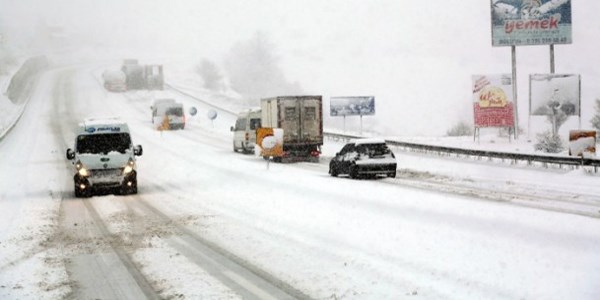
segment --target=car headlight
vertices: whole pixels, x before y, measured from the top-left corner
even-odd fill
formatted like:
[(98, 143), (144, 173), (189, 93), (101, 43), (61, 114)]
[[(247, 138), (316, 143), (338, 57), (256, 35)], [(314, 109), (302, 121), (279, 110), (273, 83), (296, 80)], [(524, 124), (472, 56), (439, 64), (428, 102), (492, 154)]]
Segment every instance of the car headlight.
[(132, 160), (129, 160), (129, 161), (126, 166), (125, 166), (123, 170), (123, 174), (127, 174), (132, 172), (134, 168), (135, 164), (136, 163)]
[(89, 171), (84, 167), (82, 163), (78, 161), (75, 165), (78, 173), (80, 175), (86, 177), (89, 175)]

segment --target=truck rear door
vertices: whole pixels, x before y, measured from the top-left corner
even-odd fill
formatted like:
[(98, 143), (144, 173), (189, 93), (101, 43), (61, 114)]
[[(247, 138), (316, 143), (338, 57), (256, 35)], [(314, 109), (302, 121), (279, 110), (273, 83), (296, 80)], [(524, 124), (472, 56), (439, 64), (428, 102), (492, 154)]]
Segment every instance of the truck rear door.
[(280, 126), (278, 126), (284, 130), (284, 143), (287, 142), (295, 143), (299, 141), (300, 137), (300, 109), (299, 102), (296, 97), (287, 97), (278, 99), (280, 108), (279, 113)]
[(298, 102), (300, 106), (300, 118), (301, 122), (300, 129), (300, 136), (301, 140), (306, 141), (313, 143), (322, 143), (322, 111), (321, 99), (317, 98), (309, 98), (307, 97)]

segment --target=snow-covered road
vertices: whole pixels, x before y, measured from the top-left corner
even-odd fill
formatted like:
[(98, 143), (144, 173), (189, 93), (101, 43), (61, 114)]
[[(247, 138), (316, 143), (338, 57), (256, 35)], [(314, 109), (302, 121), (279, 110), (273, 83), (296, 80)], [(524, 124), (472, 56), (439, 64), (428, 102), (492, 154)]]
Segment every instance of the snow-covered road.
[[(595, 177), (558, 172), (436, 158), (397, 153), (401, 179), (355, 180), (328, 177), (326, 164), (267, 165), (258, 157), (232, 153), (229, 126), (235, 122), (232, 115), (222, 111), (214, 124), (206, 119), (203, 105), (171, 91), (155, 92), (106, 93), (97, 80), (97, 65), (56, 69), (43, 75), (20, 122), (0, 144), (0, 298), (16, 299), (97, 298), (243, 298), (392, 299), (418, 297), (429, 299), (597, 299), (600, 295), (600, 219), (515, 205), (479, 197), (476, 191), (462, 194), (451, 189), (456, 183), (504, 193), (526, 194), (527, 184), (535, 188), (538, 202), (553, 197), (567, 198), (578, 195), (595, 204)], [(138, 159), (139, 194), (134, 196), (100, 195), (87, 199), (74, 199), (72, 189), (72, 175), (63, 153), (72, 144), (75, 124), (91, 115), (118, 115), (129, 122), (134, 143), (144, 146), (144, 155)], [(186, 131), (158, 132), (151, 128), (149, 106), (153, 97), (174, 96), (187, 105), (196, 105), (201, 113), (188, 119)], [(325, 146), (326, 154), (335, 153), (341, 145), (330, 141)], [(426, 185), (432, 177), (445, 184), (445, 189)], [(570, 182), (579, 182), (574, 192), (566, 190)]]

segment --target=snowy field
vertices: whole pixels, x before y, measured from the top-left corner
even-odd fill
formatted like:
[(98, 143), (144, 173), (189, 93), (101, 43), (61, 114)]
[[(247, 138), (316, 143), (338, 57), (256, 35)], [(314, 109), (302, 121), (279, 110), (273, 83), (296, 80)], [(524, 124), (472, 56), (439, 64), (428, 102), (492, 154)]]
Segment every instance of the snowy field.
[[(597, 175), (581, 170), (533, 167), (395, 151), (399, 169), (397, 179), (357, 180), (330, 177), (327, 173), (328, 160), (344, 145), (341, 141), (326, 140), (321, 164), (271, 164), (269, 168), (261, 157), (233, 153), (230, 127), (235, 122), (234, 112), (245, 106), (232, 95), (216, 97), (185, 82), (171, 84), (210, 103), (203, 103), (172, 90), (118, 94), (106, 92), (98, 82), (99, 66), (82, 65), (48, 71), (41, 79), (20, 122), (0, 143), (0, 299), (117, 298), (159, 297), (164, 298), (206, 299), (267, 298), (272, 296), (234, 267), (220, 272), (213, 265), (216, 261), (200, 249), (206, 245), (267, 281), (278, 284), (295, 297), (321, 299), (597, 299), (600, 295), (600, 189)], [(75, 199), (72, 190), (72, 172), (63, 152), (72, 145), (74, 124), (89, 115), (119, 115), (129, 123), (134, 144), (143, 144), (145, 154), (138, 159), (139, 194), (134, 196), (100, 195), (87, 199)], [(199, 114), (187, 117), (188, 123), (184, 131), (159, 132), (152, 129), (149, 106), (153, 98), (174, 97), (188, 107), (197, 106)], [(229, 98), (214, 123), (205, 114)], [(432, 143), (466, 146), (468, 140), (428, 140)], [(487, 140), (491, 147), (500, 144), (507, 148), (526, 146)], [(251, 291), (250, 297), (239, 291)]]

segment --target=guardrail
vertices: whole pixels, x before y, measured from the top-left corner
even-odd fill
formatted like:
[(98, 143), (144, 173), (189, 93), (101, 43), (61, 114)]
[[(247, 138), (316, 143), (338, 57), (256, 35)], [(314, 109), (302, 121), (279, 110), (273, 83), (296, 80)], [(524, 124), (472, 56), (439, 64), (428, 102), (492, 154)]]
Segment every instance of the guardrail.
[[(386, 140), (387, 144), (407, 150), (430, 152), (436, 153), (440, 155), (444, 154), (480, 158), (486, 158), (490, 160), (495, 159), (505, 160), (516, 163), (520, 162), (524, 162), (528, 165), (535, 163), (540, 163), (547, 168), (549, 163), (561, 167), (565, 166), (571, 166), (576, 168), (582, 166), (590, 166), (594, 168), (594, 172), (598, 172), (598, 167), (600, 167), (600, 160), (598, 159), (566, 156), (526, 154), (481, 150), (477, 150), (460, 148), (443, 146), (438, 146), (398, 141), (390, 140)], [(324, 135), (330, 138), (345, 140), (360, 138), (359, 136), (349, 135), (329, 132), (325, 132)]]

